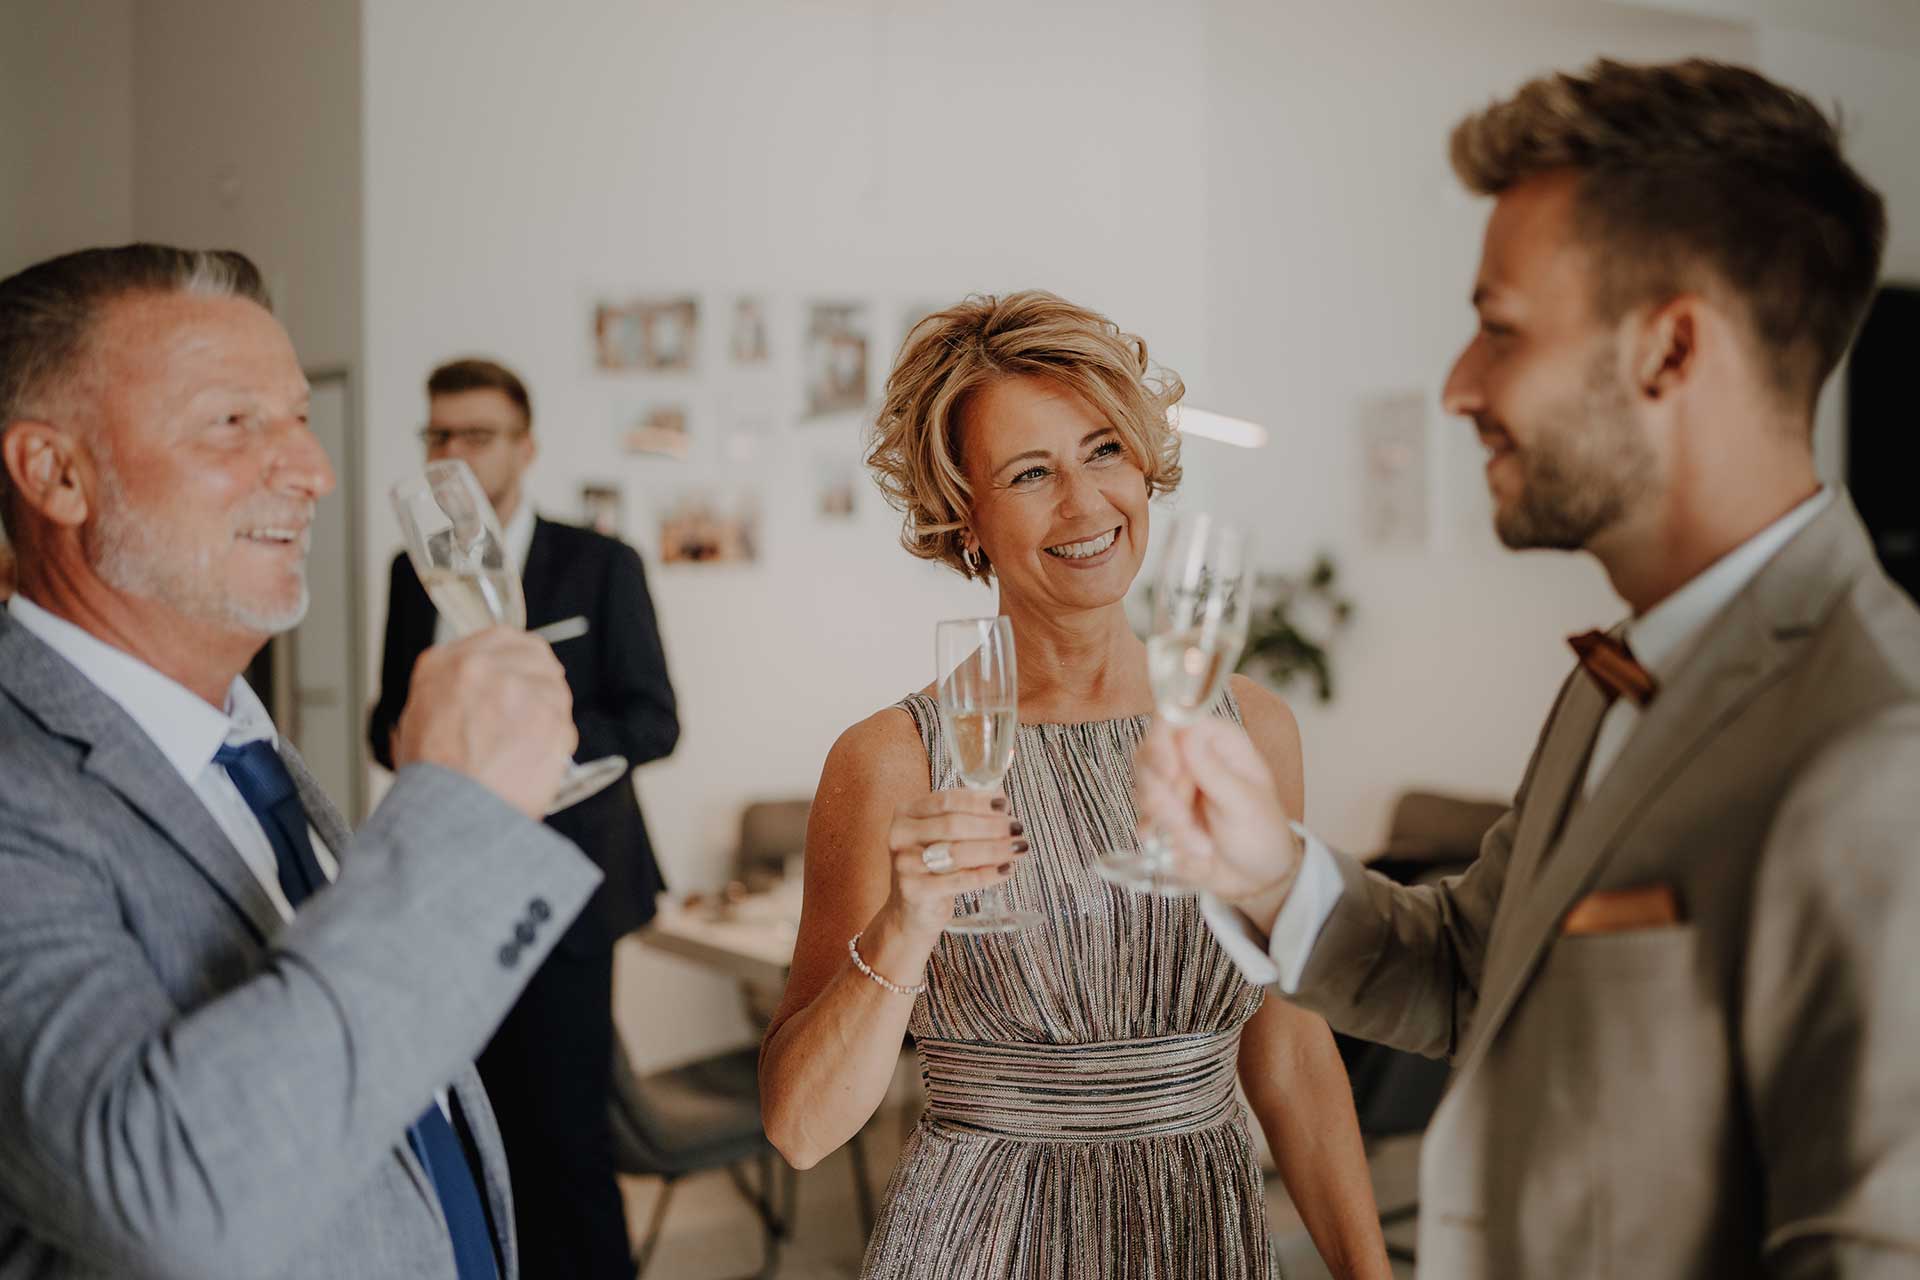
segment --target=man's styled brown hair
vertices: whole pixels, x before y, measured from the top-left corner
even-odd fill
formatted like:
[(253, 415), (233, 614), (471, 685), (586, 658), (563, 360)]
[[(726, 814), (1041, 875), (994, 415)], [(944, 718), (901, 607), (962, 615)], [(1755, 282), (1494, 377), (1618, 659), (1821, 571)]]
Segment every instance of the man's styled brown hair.
[(532, 422), (530, 396), (522, 380), (512, 371), (496, 361), (483, 358), (462, 358), (445, 363), (433, 370), (426, 383), (429, 397), (475, 390), (490, 389), (500, 391), (518, 407), (526, 424), (530, 429)]
[(1772, 361), (1774, 386), (1791, 404), (1810, 408), (1861, 321), (1876, 282), (1887, 231), (1883, 198), (1844, 160), (1838, 126), (1807, 98), (1745, 68), (1700, 59), (1640, 67), (1602, 59), (1581, 75), (1562, 73), (1534, 79), (1511, 98), (1459, 123), (1451, 139), (1451, 159), (1460, 180), (1475, 193), (1494, 196), (1538, 174), (1578, 170), (1577, 231), (1594, 249), (1597, 310), (1607, 321), (1686, 292), (1730, 294), (1744, 309), (1757, 345)]

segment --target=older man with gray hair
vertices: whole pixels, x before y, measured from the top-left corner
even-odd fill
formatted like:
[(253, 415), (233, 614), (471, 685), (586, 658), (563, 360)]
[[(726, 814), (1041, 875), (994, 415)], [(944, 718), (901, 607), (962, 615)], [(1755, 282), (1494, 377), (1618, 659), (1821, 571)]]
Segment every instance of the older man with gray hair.
[(136, 245), (64, 255), (0, 282), (0, 516), (19, 555), (19, 590), (0, 616), (0, 1100), (0, 1277), (433, 1277), (490, 1280), (517, 1275), (505, 1165), (490, 1108), (469, 1063), (600, 877), (578, 850), (539, 823), (576, 741), (560, 665), (538, 640), (496, 629), (425, 653), (395, 735), (396, 785), (359, 833), (350, 832), (239, 675), (260, 647), (305, 615), (308, 525), (335, 478), (306, 421), (307, 383), (252, 264), (237, 254)]

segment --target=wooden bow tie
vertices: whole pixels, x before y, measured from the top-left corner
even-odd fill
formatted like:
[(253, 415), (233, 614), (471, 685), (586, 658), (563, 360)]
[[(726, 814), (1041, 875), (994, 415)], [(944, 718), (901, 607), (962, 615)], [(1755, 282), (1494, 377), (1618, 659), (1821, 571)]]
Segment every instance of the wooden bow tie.
[(1606, 696), (1609, 706), (1616, 698), (1625, 697), (1643, 709), (1651, 702), (1658, 688), (1656, 680), (1638, 661), (1624, 642), (1604, 632), (1593, 631), (1569, 638), (1569, 642), (1584, 669)]

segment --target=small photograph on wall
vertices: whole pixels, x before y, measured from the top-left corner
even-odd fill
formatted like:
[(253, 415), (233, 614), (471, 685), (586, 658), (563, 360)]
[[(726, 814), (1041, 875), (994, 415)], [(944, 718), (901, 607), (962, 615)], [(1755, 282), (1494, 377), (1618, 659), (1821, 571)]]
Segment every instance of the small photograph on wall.
[(806, 412), (809, 417), (861, 410), (867, 403), (868, 371), (868, 343), (866, 309), (861, 303), (815, 303), (810, 306), (805, 348)]
[(581, 507), (583, 524), (606, 536), (625, 539), (624, 496), (619, 486), (604, 482), (588, 482), (581, 486)]
[(815, 491), (817, 512), (823, 520), (852, 520), (856, 511), (856, 497), (859, 479), (858, 468), (853, 464), (841, 458), (820, 458), (815, 461)]
[(688, 456), (690, 445), (687, 408), (684, 404), (670, 403), (651, 406), (644, 410), (624, 430), (623, 448), (628, 454), (653, 455), (684, 459)]
[(744, 295), (736, 298), (733, 307), (729, 349), (733, 363), (741, 365), (755, 365), (767, 363), (769, 356), (767, 305), (763, 296)]
[(598, 364), (602, 369), (682, 372), (694, 369), (697, 349), (699, 307), (696, 297), (684, 295), (671, 297), (638, 299), (621, 304), (601, 304), (596, 311), (595, 328)]
[(690, 495), (679, 500), (662, 519), (660, 530), (660, 553), (663, 563), (700, 564), (750, 563), (757, 558), (758, 504), (752, 497), (744, 497), (727, 510), (705, 495)]
[(1421, 550), (1428, 545), (1429, 523), (1426, 396), (1413, 391), (1374, 397), (1360, 406), (1358, 438), (1362, 452), (1361, 512), (1365, 542), (1371, 547), (1384, 550)]

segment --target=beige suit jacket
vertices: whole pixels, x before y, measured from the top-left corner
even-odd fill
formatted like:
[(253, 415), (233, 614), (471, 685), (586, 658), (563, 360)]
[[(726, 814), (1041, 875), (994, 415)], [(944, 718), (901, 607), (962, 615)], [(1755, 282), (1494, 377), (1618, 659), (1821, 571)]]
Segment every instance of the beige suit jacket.
[[(1455, 1062), (1455, 1073), (1422, 1150), (1421, 1276), (1548, 1280), (1920, 1275), (1920, 612), (1881, 572), (1854, 506), (1842, 496), (1782, 550), (1719, 616), (1650, 706), (1596, 791), (1576, 800), (1604, 702), (1577, 668), (1550, 717), (1511, 812), (1493, 827), (1472, 869), (1438, 886), (1402, 888), (1342, 858), (1344, 893), (1318, 938), (1296, 998), (1343, 1031)], [(1591, 892), (1666, 884), (1678, 895), (1682, 923), (1622, 932), (1563, 935), (1567, 912)]]

